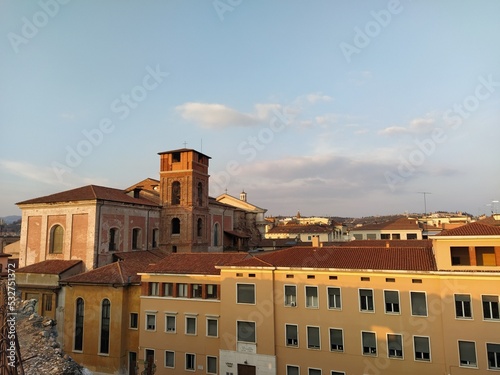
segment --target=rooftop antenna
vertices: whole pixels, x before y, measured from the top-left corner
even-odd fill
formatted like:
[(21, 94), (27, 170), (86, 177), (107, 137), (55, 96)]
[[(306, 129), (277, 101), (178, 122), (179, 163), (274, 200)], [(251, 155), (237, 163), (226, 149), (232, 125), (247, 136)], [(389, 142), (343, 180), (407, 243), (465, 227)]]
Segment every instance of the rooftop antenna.
[(424, 216), (427, 216), (426, 201), (426, 195), (428, 194), (432, 194), (429, 192), (420, 192), (418, 193), (423, 194), (424, 202)]
[(203, 152), (203, 141), (204, 140), (200, 139), (200, 151)]

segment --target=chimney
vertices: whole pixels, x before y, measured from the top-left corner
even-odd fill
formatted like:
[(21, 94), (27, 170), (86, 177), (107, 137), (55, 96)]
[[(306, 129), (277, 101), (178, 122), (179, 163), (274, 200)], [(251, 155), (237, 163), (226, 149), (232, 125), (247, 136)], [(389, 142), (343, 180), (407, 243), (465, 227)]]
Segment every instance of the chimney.
[(142, 189), (142, 187), (135, 187), (133, 191), (133, 197), (136, 198), (140, 198), (140, 192)]
[(387, 248), (391, 247), (390, 246), (389, 242), (387, 241), (386, 240), (385, 247)]
[(319, 235), (313, 235), (312, 238), (312, 247), (322, 247), (322, 244), (321, 244)]

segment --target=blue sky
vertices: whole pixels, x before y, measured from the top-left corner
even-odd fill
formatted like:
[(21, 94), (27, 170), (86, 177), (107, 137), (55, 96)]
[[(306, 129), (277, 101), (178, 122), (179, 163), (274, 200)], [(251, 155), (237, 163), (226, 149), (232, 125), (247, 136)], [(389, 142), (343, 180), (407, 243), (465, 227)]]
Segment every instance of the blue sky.
[(250, 202), (267, 209), (270, 216), (300, 213), (304, 215), (365, 216), (425, 211), (422, 191), (426, 193), (427, 211), (466, 211), (472, 214), (490, 213), (492, 201), (500, 199), (500, 30), (498, 1), (258, 1), (254, 0), (162, 1), (90, 1), (44, 0), (28, 2), (0, 0), (0, 126), (3, 134), (0, 152), (0, 216), (19, 213), (16, 202), (89, 184), (125, 188), (147, 177), (158, 178), (159, 152), (188, 146), (211, 156), (211, 196), (225, 192), (235, 196), (245, 189)]

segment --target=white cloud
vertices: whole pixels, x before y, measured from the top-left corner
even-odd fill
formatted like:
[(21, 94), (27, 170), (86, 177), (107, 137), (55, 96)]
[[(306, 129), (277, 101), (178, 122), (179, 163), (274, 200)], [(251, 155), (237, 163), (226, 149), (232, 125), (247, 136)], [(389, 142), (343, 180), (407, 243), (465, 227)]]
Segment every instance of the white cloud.
[(392, 126), (382, 129), (379, 133), (380, 135), (391, 136), (406, 134), (423, 134), (428, 133), (433, 130), (436, 124), (436, 118), (432, 115), (428, 115), (428, 116), (416, 118), (412, 120), (405, 126)]
[(333, 100), (333, 98), (327, 95), (321, 94), (323, 93), (317, 92), (319, 93), (312, 93), (307, 95), (306, 98), (309, 103), (314, 104), (321, 101), (325, 102), (329, 102)]

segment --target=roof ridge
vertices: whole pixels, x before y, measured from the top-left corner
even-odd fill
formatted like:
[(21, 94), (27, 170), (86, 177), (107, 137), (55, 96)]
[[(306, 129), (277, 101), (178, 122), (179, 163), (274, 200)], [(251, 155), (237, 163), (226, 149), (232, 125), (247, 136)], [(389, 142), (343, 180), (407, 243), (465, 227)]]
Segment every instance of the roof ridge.
[(114, 262), (117, 263), (118, 270), (120, 277), (122, 281), (122, 284), (125, 284), (125, 281), (123, 275), (121, 263), (122, 261), (118, 260), (120, 261)]

